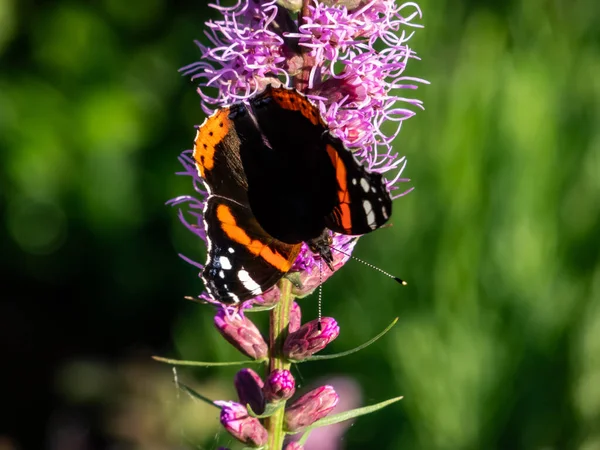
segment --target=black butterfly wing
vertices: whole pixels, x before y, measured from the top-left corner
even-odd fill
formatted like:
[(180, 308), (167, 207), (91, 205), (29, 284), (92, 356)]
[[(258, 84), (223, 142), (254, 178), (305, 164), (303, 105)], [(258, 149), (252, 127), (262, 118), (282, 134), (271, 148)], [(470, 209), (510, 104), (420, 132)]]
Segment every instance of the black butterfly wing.
[(208, 243), (208, 258), (202, 276), (206, 286), (212, 297), (224, 303), (237, 303), (257, 296), (268, 290), (289, 271), (301, 248), (300, 244), (292, 245), (281, 242), (268, 235), (257, 222), (249, 208), (229, 199), (218, 196), (210, 196), (204, 214)]
[(244, 105), (232, 105), (234, 106), (217, 110), (213, 115), (207, 118), (199, 128), (195, 138), (193, 155), (199, 175), (203, 180), (209, 195), (218, 195), (236, 200), (244, 205), (248, 205), (247, 190), (247, 180), (241, 162), (239, 149), (241, 142), (232, 117)]
[(392, 207), (392, 201), (380, 173), (371, 173), (358, 163), (351, 152), (343, 144), (339, 139), (329, 135), (325, 147), (331, 163), (335, 170), (335, 176), (337, 183), (337, 203), (332, 212), (327, 217), (325, 222), (327, 227), (335, 232), (348, 235), (358, 235), (365, 234), (378, 228), (385, 224), (391, 215)]
[[(291, 237), (305, 241), (315, 238), (326, 228), (341, 234), (358, 235), (367, 233), (381, 227), (391, 216), (391, 199), (380, 174), (369, 172), (356, 161), (352, 153), (343, 144), (341, 140), (331, 135), (316, 106), (304, 96), (292, 89), (268, 87), (264, 92), (256, 96), (251, 102), (252, 110), (256, 115), (258, 126), (271, 147), (255, 171), (247, 170), (251, 191), (249, 195), (251, 206), (257, 217), (269, 232), (285, 240)], [(251, 174), (279, 160), (268, 180), (278, 179), (277, 185), (286, 186), (284, 190), (276, 190), (265, 182), (256, 202), (252, 191), (253, 187), (261, 184)], [(267, 203), (276, 205), (282, 210), (273, 216), (273, 206), (261, 213), (264, 198), (272, 199)], [(246, 169), (258, 160), (254, 152), (249, 164), (242, 158)]]
[(264, 143), (258, 130), (251, 120), (245, 105), (238, 104), (219, 110), (205, 121), (199, 129), (195, 140), (194, 159), (209, 195), (203, 214), (208, 242), (208, 255), (202, 277), (210, 296), (224, 303), (237, 303), (257, 296), (269, 289), (290, 269), (300, 250), (300, 245), (285, 244), (269, 235), (258, 223), (248, 201), (248, 183), (240, 155), (241, 148), (259, 152)]
[(335, 173), (327, 155), (323, 150), (323, 137), (327, 132), (318, 110), (306, 97), (292, 89), (268, 87), (265, 91), (253, 98), (250, 103), (252, 113), (264, 142), (262, 146), (246, 147), (247, 153), (242, 149), (242, 160), (248, 178), (249, 190), (249, 202), (257, 219), (268, 233), (285, 242), (294, 243), (310, 240), (319, 236), (325, 228), (325, 216), (331, 212), (337, 201)]

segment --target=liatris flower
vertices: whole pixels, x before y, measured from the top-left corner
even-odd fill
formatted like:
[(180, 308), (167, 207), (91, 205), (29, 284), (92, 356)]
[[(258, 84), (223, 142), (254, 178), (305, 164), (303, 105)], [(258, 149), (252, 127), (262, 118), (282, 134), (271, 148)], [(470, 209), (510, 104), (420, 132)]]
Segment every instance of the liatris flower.
[[(246, 99), (273, 83), (291, 87), (301, 70), (309, 69), (308, 79), (304, 80), (308, 96), (317, 102), (327, 121), (347, 145), (358, 150), (360, 159), (368, 163), (368, 167), (383, 172), (397, 168), (405, 161), (392, 151), (391, 142), (396, 135), (400, 124), (415, 113), (407, 107), (396, 107), (397, 102), (422, 109), (422, 101), (395, 94), (398, 89), (417, 89), (416, 83), (427, 83), (423, 80), (402, 75), (409, 61), (418, 57), (407, 45), (413, 34), (404, 30), (422, 27), (412, 21), (421, 17), (421, 11), (414, 2), (397, 5), (394, 0), (364, 0), (353, 2), (351, 7), (335, 5), (342, 2), (309, 2), (307, 14), (300, 25), (293, 22), (277, 5), (277, 0), (255, 1), (243, 0), (234, 7), (213, 6), (223, 14), (223, 20), (208, 21), (206, 34), (212, 45), (206, 46), (197, 42), (201, 52), (201, 60), (182, 69), (184, 73), (200, 83), (198, 89), (204, 110), (209, 114), (215, 107)], [(397, 130), (387, 136), (380, 128), (385, 121), (398, 123)], [(402, 180), (398, 177), (390, 181), (390, 187)], [(211, 87), (219, 90), (212, 96), (208, 95)], [(376, 50), (381, 45), (387, 46), (383, 51)]]
[[(401, 175), (407, 161), (391, 147), (403, 122), (415, 114), (414, 109), (422, 109), (422, 101), (405, 96), (402, 92), (416, 90), (419, 84), (428, 82), (403, 74), (410, 60), (419, 59), (408, 44), (422, 12), (414, 2), (397, 5), (395, 0), (309, 1), (298, 24), (280, 4), (292, 8), (303, 3), (295, 0), (282, 3), (276, 0), (239, 0), (235, 6), (211, 5), (222, 14), (222, 19), (206, 22), (208, 45), (197, 42), (201, 55), (200, 60), (183, 68), (183, 72), (197, 82), (202, 106), (207, 114), (224, 105), (247, 100), (270, 84), (299, 88), (317, 105), (330, 129), (354, 152), (357, 159), (372, 171), (386, 173), (388, 187), (396, 198), (410, 191), (399, 187), (408, 180)], [(295, 295), (303, 295), (330, 276), (330, 270), (320, 274), (319, 260), (305, 244), (292, 270), (302, 272), (308, 280), (305, 288), (295, 291)], [(204, 204), (190, 196), (181, 196), (170, 203), (176, 205), (187, 204), (189, 213), (179, 216), (187, 227), (205, 240), (204, 227), (200, 213)], [(346, 262), (357, 240), (348, 236), (334, 235), (332, 247), (344, 253), (333, 252), (335, 270)], [(181, 155), (184, 173), (192, 177), (197, 191), (203, 198), (206, 194), (199, 186), (197, 172), (188, 152)], [(269, 305), (278, 298), (277, 288), (265, 294)], [(389, 132), (383, 124), (394, 124)], [(254, 301), (264, 303), (259, 295)]]
[(261, 378), (253, 369), (246, 368), (239, 371), (235, 376), (234, 383), (238, 395), (239, 401), (244, 406), (249, 404), (252, 409), (255, 413), (260, 414), (264, 411), (265, 401), (263, 390), (264, 384)]
[(245, 444), (255, 447), (260, 447), (266, 445), (268, 436), (267, 431), (262, 425), (259, 420), (253, 417), (249, 416), (246, 407), (235, 402), (219, 401), (215, 403), (221, 407), (220, 421), (227, 431), (234, 437)]
[(295, 392), (295, 381), (290, 371), (283, 369), (276, 369), (269, 374), (264, 386), (264, 391), (265, 397), (268, 402), (277, 402), (282, 400), (286, 400), (292, 397)]
[(219, 310), (213, 321), (217, 329), (226, 340), (247, 356), (254, 359), (263, 359), (267, 357), (268, 353), (268, 347), (261, 333), (251, 321), (240, 313), (235, 313), (229, 314), (224, 308)]
[(289, 334), (284, 344), (283, 351), (284, 356), (291, 361), (301, 361), (321, 350), (339, 335), (339, 327), (335, 319), (328, 317), (324, 317), (320, 319), (316, 319), (305, 324), (298, 330)]
[(285, 450), (304, 450), (304, 447), (300, 444), (296, 442), (290, 442), (285, 448)]
[(334, 408), (338, 401), (338, 397), (334, 390), (331, 386), (326, 385), (313, 390), (297, 399), (290, 407), (286, 408), (284, 421), (284, 425), (287, 431), (292, 432), (298, 432), (322, 418), (326, 416)]

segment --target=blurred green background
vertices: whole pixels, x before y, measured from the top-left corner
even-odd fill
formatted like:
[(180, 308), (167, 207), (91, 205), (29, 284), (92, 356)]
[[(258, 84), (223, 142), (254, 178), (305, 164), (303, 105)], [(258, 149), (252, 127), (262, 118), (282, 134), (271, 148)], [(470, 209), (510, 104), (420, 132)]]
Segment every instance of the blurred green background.
[[(337, 318), (343, 333), (327, 351), (342, 351), (366, 341), (399, 315), (400, 321), (390, 334), (363, 352), (339, 360), (302, 365), (296, 373), (301, 386), (321, 377), (345, 376), (359, 383), (363, 405), (404, 394), (404, 401), (355, 422), (338, 444), (345, 449), (600, 449), (600, 7), (595, 1), (421, 1), (425, 28), (410, 43), (423, 59), (410, 64), (406, 75), (427, 78), (433, 83), (416, 91), (428, 109), (406, 122), (395, 147), (410, 159), (406, 171), (416, 191), (396, 201), (392, 226), (361, 239), (354, 254), (410, 281), (403, 289), (357, 263), (350, 263), (324, 287), (324, 314)], [(193, 84), (176, 71), (199, 57), (193, 39), (202, 37), (203, 21), (217, 15), (202, 1), (131, 0), (59, 1), (0, 0), (0, 186), (2, 298), (0, 305), (0, 449), (215, 449), (220, 445), (236, 446), (218, 427), (218, 411), (177, 396), (170, 367), (149, 360), (152, 354), (204, 360), (237, 359), (238, 355), (213, 331), (211, 310), (182, 299), (203, 290), (195, 268), (178, 259), (177, 252), (203, 262), (205, 249), (181, 226), (166, 199), (192, 191), (188, 178), (176, 177), (178, 152), (191, 147), (196, 125), (204, 120)], [(236, 369), (178, 370), (179, 378), (211, 398), (233, 398), (232, 379)], [(301, 301), (305, 319), (317, 316), (314, 297)]]

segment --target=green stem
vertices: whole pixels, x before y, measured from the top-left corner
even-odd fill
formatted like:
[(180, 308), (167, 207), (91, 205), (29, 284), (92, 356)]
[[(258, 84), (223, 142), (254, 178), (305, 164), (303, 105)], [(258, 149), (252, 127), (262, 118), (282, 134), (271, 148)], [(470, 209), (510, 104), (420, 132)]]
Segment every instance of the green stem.
[[(307, 93), (308, 85), (311, 69), (314, 66), (315, 62), (314, 58), (309, 55), (309, 49), (301, 46), (300, 50), (303, 61), (303, 64), (299, 74), (294, 77), (294, 86), (299, 92)], [(305, 23), (305, 19), (303, 19), (309, 15), (309, 4), (311, 0), (303, 0), (302, 7), (298, 15), (298, 25), (299, 27)]]
[(301, 25), (304, 23), (304, 17), (307, 17), (309, 13), (309, 8), (310, 0), (303, 0), (302, 4), (302, 8), (300, 14), (302, 22), (298, 24)]
[[(270, 314), (270, 319), (269, 342), (270, 347), (269, 358), (269, 373), (276, 369), (282, 369), (289, 370), (290, 366), (290, 362), (283, 357), (283, 345), (288, 333), (289, 318), (291, 306), (294, 298), (291, 292), (292, 288), (292, 283), (284, 277), (279, 284), (281, 295), (280, 301)], [(268, 431), (268, 450), (281, 450), (283, 446), (283, 442), (285, 435), (283, 427), (285, 407), (281, 407), (274, 414), (265, 420), (265, 425)]]

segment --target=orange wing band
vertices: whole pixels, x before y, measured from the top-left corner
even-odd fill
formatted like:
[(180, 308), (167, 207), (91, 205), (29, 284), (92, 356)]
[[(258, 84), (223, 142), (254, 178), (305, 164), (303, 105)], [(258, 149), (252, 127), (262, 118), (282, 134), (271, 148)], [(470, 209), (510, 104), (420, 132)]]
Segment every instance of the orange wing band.
[(204, 179), (206, 171), (210, 171), (214, 166), (214, 161), (216, 146), (225, 138), (231, 127), (231, 122), (229, 118), (229, 108), (225, 108), (220, 110), (206, 120), (198, 130), (196, 135), (193, 156), (200, 176)]
[(351, 231), (352, 227), (351, 213), (349, 204), (350, 202), (350, 198), (347, 185), (347, 172), (345, 166), (341, 160), (338, 153), (334, 147), (327, 144), (326, 149), (335, 169), (337, 182), (338, 182), (338, 198), (340, 205), (339, 210), (342, 223), (341, 224), (343, 228), (349, 232)]
[(306, 98), (300, 95), (296, 91), (292, 91), (285, 89), (273, 89), (272, 94), (275, 101), (284, 109), (294, 111), (298, 111), (314, 125), (320, 124), (325, 126), (321, 119), (318, 108), (314, 105)]
[(242, 228), (238, 226), (236, 220), (228, 206), (221, 204), (217, 206), (216, 214), (223, 230), (228, 238), (244, 246), (254, 255), (259, 256), (280, 271), (284, 273), (289, 272), (294, 260), (290, 261), (279, 253), (274, 251), (258, 240), (252, 239), (248, 235)]

